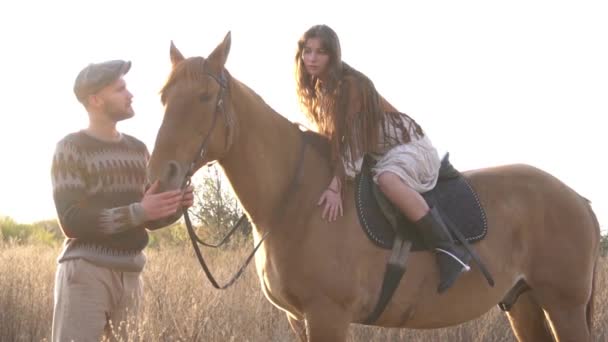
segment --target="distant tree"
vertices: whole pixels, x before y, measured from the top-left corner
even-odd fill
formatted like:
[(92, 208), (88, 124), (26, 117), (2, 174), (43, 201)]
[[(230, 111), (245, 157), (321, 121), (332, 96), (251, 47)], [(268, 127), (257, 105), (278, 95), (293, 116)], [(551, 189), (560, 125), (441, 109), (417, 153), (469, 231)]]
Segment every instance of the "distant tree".
[[(212, 243), (217, 242), (227, 234), (231, 228), (235, 225), (243, 213), (242, 209), (221, 169), (218, 166), (214, 165), (208, 168), (200, 181), (195, 186), (195, 199), (193, 207), (189, 211), (192, 216), (194, 221), (199, 225), (200, 236), (204, 237)], [(240, 241), (251, 232), (251, 226), (247, 220), (239, 230), (239, 233), (232, 237)]]
[(608, 254), (608, 232), (606, 232), (603, 236), (602, 234), (600, 245), (600, 252), (602, 256), (607, 256)]

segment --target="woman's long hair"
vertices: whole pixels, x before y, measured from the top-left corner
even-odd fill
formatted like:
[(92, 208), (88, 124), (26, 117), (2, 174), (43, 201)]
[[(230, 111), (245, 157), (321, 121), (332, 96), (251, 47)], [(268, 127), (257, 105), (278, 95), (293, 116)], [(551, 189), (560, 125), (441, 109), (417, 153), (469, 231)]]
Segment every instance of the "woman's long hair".
[[(379, 95), (370, 79), (341, 60), (341, 50), (339, 40), (335, 32), (329, 27), (325, 25), (316, 25), (307, 30), (298, 42), (298, 49), (295, 57), (297, 93), (301, 106), (308, 119), (317, 125), (320, 133), (330, 138), (331, 146), (332, 165), (336, 174), (343, 179), (344, 173), (342, 165), (342, 160), (353, 165), (355, 161), (365, 153), (377, 150), (380, 129), (384, 129), (384, 112)], [(328, 67), (327, 73), (322, 82), (318, 78), (307, 73), (301, 56), (306, 43), (309, 38), (319, 38), (322, 46), (329, 55)], [(357, 108), (352, 108), (353, 103), (357, 103)]]
[[(335, 32), (329, 27), (325, 25), (316, 25), (307, 30), (298, 42), (298, 46), (295, 58), (296, 91), (301, 106), (304, 112), (311, 121), (318, 126), (319, 131), (323, 134), (331, 138), (331, 134), (335, 129), (335, 119), (331, 116), (335, 116), (335, 102), (342, 76), (342, 70), (341, 49), (339, 40)], [(325, 81), (322, 85), (318, 78), (310, 75), (306, 70), (302, 57), (306, 42), (311, 38), (319, 38), (323, 48), (327, 52), (329, 59), (327, 69), (327, 76)]]

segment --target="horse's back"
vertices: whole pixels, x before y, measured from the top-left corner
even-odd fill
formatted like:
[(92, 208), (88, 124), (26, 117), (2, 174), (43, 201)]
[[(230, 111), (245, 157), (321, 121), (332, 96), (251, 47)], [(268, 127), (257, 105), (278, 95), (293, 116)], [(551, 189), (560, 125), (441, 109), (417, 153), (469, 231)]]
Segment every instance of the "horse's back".
[(536, 167), (524, 164), (514, 164), (468, 171), (464, 174), (477, 192), (488, 219), (488, 238), (495, 240), (491, 243), (494, 253), (501, 251), (513, 262), (514, 270), (519, 272), (531, 282), (549, 282), (552, 272), (555, 277), (563, 279), (562, 283), (566, 286), (568, 277), (575, 279), (583, 273), (588, 274), (592, 272), (597, 253), (599, 237), (599, 227), (587, 200), (559, 179)]
[(579, 194), (558, 178), (545, 171), (533, 166), (525, 164), (512, 164), (500, 166), (471, 170), (463, 173), (478, 194), (482, 203), (488, 205), (497, 204), (508, 205), (509, 209), (513, 210), (518, 207), (529, 213), (547, 213), (547, 211), (554, 211), (561, 212), (560, 218), (564, 219), (579, 215), (578, 219), (585, 221), (591, 219), (588, 200)]

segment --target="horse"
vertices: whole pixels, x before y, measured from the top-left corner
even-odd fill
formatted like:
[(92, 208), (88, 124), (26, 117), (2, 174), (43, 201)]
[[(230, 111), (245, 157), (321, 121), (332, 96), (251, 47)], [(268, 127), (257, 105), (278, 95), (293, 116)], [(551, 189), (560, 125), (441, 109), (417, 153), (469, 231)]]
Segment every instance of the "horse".
[[(350, 324), (362, 324), (374, 307), (380, 292), (384, 268), (390, 252), (373, 245), (363, 232), (355, 210), (352, 184), (345, 184), (343, 216), (331, 223), (322, 219), (318, 198), (331, 178), (327, 140), (315, 133), (308, 132), (275, 111), (249, 87), (230, 75), (225, 65), (230, 50), (231, 36), (230, 31), (206, 58), (199, 56), (185, 58), (172, 41), (170, 47), (171, 72), (160, 93), (165, 112), (148, 165), (149, 181), (159, 180), (162, 189), (177, 189), (184, 186), (191, 175), (210, 162), (217, 162), (222, 168), (253, 226), (254, 244), (269, 233), (255, 256), (256, 269), (262, 291), (269, 302), (286, 313), (291, 328), (302, 341), (346, 341)], [(595, 270), (599, 252), (600, 228), (589, 202), (557, 178), (531, 165), (513, 164), (463, 171), (463, 175), (476, 191), (484, 208), (489, 228), (486, 237), (471, 246), (492, 273), (496, 285), (490, 287), (476, 265), (460, 277), (450, 289), (439, 295), (436, 290), (439, 276), (432, 252), (424, 250), (410, 253), (406, 276), (399, 284), (392, 299), (374, 326), (428, 329), (452, 326), (477, 318), (491, 309), (523, 283), (528, 291), (522, 292), (506, 313), (514, 333), (519, 341), (591, 341)], [(307, 140), (313, 148), (304, 148)]]

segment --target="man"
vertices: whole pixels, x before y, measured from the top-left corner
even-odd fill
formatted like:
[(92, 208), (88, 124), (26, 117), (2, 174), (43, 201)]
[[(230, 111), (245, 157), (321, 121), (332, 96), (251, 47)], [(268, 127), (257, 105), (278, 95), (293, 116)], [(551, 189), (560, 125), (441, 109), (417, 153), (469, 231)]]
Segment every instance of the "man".
[(181, 207), (190, 207), (193, 201), (192, 188), (158, 193), (158, 180), (145, 191), (146, 171), (149, 154), (145, 145), (134, 137), (117, 131), (116, 124), (133, 116), (132, 97), (123, 78), (132, 65), (129, 61), (113, 60), (86, 66), (77, 76), (74, 85), (74, 93), (89, 114), (89, 124), (87, 128), (67, 135), (57, 143), (52, 165), (53, 194), (59, 220), (66, 239), (58, 261), (55, 283), (52, 341), (99, 341), (103, 335), (110, 338), (126, 334), (127, 321), (130, 326), (137, 312), (142, 295), (142, 282), (141, 275), (146, 259), (143, 250), (149, 241), (146, 229), (158, 229), (178, 219)]

